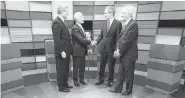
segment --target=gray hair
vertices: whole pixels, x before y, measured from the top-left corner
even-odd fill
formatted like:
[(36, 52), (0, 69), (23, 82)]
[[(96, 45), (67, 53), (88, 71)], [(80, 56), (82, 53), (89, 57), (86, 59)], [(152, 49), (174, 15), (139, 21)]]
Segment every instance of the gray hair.
[(68, 8), (68, 7), (64, 5), (60, 5), (59, 7), (58, 5), (57, 13), (60, 14), (67, 10)]
[(135, 10), (135, 7), (131, 5), (126, 5), (123, 9), (124, 12), (126, 13), (133, 19), (134, 14)]
[(113, 17), (115, 15), (115, 11), (116, 11), (114, 6), (108, 6), (104, 9), (107, 9), (109, 11), (107, 12), (113, 14)]
[(83, 14), (81, 12), (77, 12), (74, 14), (74, 18), (76, 22), (78, 18), (78, 17)]

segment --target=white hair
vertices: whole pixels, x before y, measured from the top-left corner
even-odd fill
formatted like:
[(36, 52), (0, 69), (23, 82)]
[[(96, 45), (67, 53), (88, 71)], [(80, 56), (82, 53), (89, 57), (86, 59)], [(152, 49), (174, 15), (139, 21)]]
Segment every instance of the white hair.
[(77, 12), (74, 14), (74, 18), (76, 22), (78, 19), (82, 14), (81, 12)]
[(67, 10), (69, 8), (65, 5), (60, 5), (59, 7), (58, 5), (57, 13), (60, 14)]
[(134, 16), (133, 18), (135, 11), (135, 7), (131, 5), (127, 5), (123, 8), (123, 12), (127, 13), (133, 20)]

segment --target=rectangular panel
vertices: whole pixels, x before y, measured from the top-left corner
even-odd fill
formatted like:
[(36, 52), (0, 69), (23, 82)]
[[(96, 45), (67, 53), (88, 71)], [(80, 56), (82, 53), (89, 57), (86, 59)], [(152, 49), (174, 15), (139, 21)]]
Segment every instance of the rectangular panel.
[(137, 21), (139, 28), (157, 28), (158, 26), (158, 22), (156, 21)]
[[(163, 1), (162, 6), (162, 11), (167, 11), (180, 10), (185, 10), (185, 2), (183, 1), (177, 1), (179, 2), (175, 1)], [(174, 6), (175, 5), (177, 6)]]
[(36, 62), (41, 62), (46, 61), (46, 56), (36, 56)]
[(177, 36), (167, 35), (156, 35), (155, 45), (156, 44), (162, 44), (175, 45), (179, 45), (180, 44), (181, 36)]
[(29, 8), (28, 1), (6, 1), (6, 9), (9, 10), (14, 10), (25, 11), (29, 11)]
[(1, 10), (1, 18), (6, 18), (6, 15), (5, 10)]
[(45, 42), (40, 42), (42, 43), (34, 43), (35, 50), (36, 49), (45, 48), (44, 43)]
[(2, 19), (1, 17), (1, 26), (8, 26), (7, 21), (7, 19)]
[(154, 4), (161, 3), (161, 1), (160, 1), (139, 1), (138, 5), (139, 4), (151, 4), (156, 3)]
[(51, 12), (51, 4), (49, 3), (41, 3), (33, 2), (29, 2), (30, 7), (30, 11), (36, 11), (47, 12)]
[(138, 49), (141, 50), (150, 50), (150, 44), (146, 44), (138, 43)]
[(95, 20), (94, 23), (93, 27), (99, 29), (101, 29), (104, 24), (106, 24), (106, 21), (104, 20), (98, 20), (100, 21)]
[(160, 9), (160, 5), (162, 4), (150, 4), (146, 5), (138, 5), (138, 12), (146, 12), (159, 11)]
[(139, 36), (138, 38), (138, 42), (140, 43), (151, 44), (149, 43), (154, 43), (155, 39), (155, 37), (151, 37)]
[(95, 20), (106, 20), (105, 16), (103, 15), (105, 14), (97, 14), (93, 17), (95, 17)]
[(31, 20), (32, 22), (32, 27), (35, 28), (51, 28), (52, 20)]
[(94, 9), (95, 7), (94, 12), (96, 14), (104, 14), (104, 11), (106, 6), (95, 6)]
[(183, 37), (181, 41), (181, 44), (180, 45), (185, 47), (185, 37)]
[(54, 52), (54, 40), (46, 40), (45, 43), (45, 47), (47, 55), (48, 54), (53, 54)]
[(24, 85), (24, 80), (23, 79), (19, 79), (19, 80), (12, 81), (8, 83), (2, 84), (1, 89), (1, 91), (3, 91), (17, 87), (21, 85)]
[(101, 33), (101, 29), (95, 29), (94, 32), (95, 35), (99, 35)]
[(7, 18), (12, 19), (29, 19), (29, 12), (15, 11), (7, 11)]
[(1, 27), (1, 44), (9, 44), (10, 43), (10, 39), (9, 35), (8, 28), (4, 27)]
[(36, 66), (35, 62), (31, 63), (26, 63), (22, 64), (23, 66), (22, 67), (22, 71), (33, 70), (37, 69), (36, 68)]
[(1, 9), (5, 9), (5, 5), (3, 1), (1, 1)]
[(14, 43), (15, 45), (15, 47), (16, 45), (18, 49), (33, 49), (33, 42), (29, 42), (31, 43)]
[(74, 5), (94, 5), (94, 1), (74, 1)]
[(31, 25), (30, 20), (8, 20), (9, 26), (10, 27), (31, 27)]
[(31, 56), (33, 57), (29, 56), (31, 57), (21, 57), (22, 64), (23, 63), (34, 63), (35, 61), (35, 57)]
[(34, 49), (20, 49), (21, 55), (22, 56), (34, 56), (35, 52), (34, 54)]
[(83, 27), (85, 31), (88, 30), (94, 30), (92, 29), (93, 27), (93, 21), (91, 20), (87, 20), (83, 22), (85, 23), (82, 24), (82, 28)]
[(49, 13), (44, 12), (46, 13), (42, 12), (30, 12), (30, 15), (31, 19), (36, 20), (51, 20), (52, 19), (52, 15), (51, 17), (52, 13), (48, 12)]
[(39, 48), (41, 49), (34, 49), (35, 53), (35, 55), (45, 55), (45, 49), (43, 48)]
[(143, 35), (154, 36), (156, 35), (157, 29), (139, 29), (139, 35)]
[(15, 69), (20, 68), (22, 67), (22, 63), (19, 61), (17, 62), (13, 62), (5, 64), (1, 64), (1, 72)]
[(17, 46), (16, 44), (1, 44), (1, 51), (2, 55), (1, 53), (1, 59), (7, 59), (20, 57), (20, 51)]
[(161, 35), (168, 35), (177, 36), (181, 36), (182, 34), (182, 29), (177, 29), (173, 28), (175, 29), (171, 28), (173, 29), (169, 28), (167, 29), (163, 28), (159, 28), (158, 30), (158, 34)]
[(154, 12), (152, 13), (138, 13), (137, 16), (137, 20), (158, 20), (159, 14), (159, 12)]
[(32, 28), (33, 34), (34, 35), (47, 35), (45, 34), (49, 35), (52, 35), (52, 31), (51, 28)]
[(44, 42), (44, 39), (53, 39), (53, 35), (34, 35), (33, 38), (34, 36), (34, 41), (37, 42)]
[(46, 62), (37, 62), (36, 64), (36, 68), (39, 69), (43, 69), (48, 68), (46, 66)]
[(176, 11), (172, 12), (161, 12), (160, 19), (163, 20), (168, 20), (181, 19), (185, 19), (185, 11)]
[(185, 30), (184, 28), (183, 37), (185, 37)]
[(87, 20), (93, 20), (93, 14), (82, 14), (84, 15), (84, 19)]
[(138, 60), (135, 62), (142, 64), (147, 64), (149, 56), (149, 51), (138, 51)]
[(185, 20), (159, 20), (159, 25), (157, 26), (162, 27), (185, 27)]
[(94, 10), (93, 6), (74, 6), (74, 14), (76, 12), (89, 13), (93, 13), (93, 8)]
[(114, 5), (114, 1), (95, 1), (95, 5)]

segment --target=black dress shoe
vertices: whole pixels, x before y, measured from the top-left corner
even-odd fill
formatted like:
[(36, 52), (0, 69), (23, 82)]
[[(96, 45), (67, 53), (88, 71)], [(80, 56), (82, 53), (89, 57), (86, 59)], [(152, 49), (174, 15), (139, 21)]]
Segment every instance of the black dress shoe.
[(66, 88), (70, 88), (68, 89), (73, 88), (73, 86), (67, 85)]
[(80, 87), (80, 84), (78, 82), (74, 82), (74, 84), (76, 87)]
[(95, 85), (99, 85), (104, 83), (105, 82), (101, 80), (100, 82), (100, 80), (96, 82)]
[(121, 94), (123, 95), (129, 95), (133, 93), (130, 91), (126, 91)]
[(113, 83), (112, 82), (108, 82), (107, 86), (110, 87), (112, 87)]
[(70, 90), (66, 88), (67, 89), (59, 89), (60, 92), (70, 92)]
[(120, 93), (120, 91), (117, 91), (113, 89), (110, 89), (109, 92), (118, 93)]
[(84, 85), (87, 85), (87, 82), (84, 80), (80, 80), (80, 83)]

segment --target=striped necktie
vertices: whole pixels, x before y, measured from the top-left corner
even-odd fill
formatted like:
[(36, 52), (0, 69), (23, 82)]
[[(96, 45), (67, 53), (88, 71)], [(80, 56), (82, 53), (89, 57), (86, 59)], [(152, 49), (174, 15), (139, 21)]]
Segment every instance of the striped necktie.
[(110, 26), (110, 20), (108, 20), (107, 23), (107, 32), (109, 30)]

